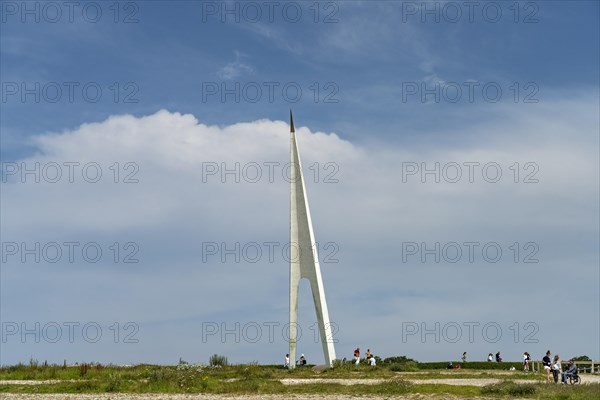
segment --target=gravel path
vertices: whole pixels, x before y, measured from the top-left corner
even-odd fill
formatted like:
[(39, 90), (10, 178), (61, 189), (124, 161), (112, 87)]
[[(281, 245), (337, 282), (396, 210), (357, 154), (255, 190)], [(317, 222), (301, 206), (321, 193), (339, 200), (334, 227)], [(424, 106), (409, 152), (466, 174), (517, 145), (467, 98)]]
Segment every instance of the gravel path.
[[(476, 386), (481, 387), (502, 382), (504, 378), (463, 378), (458, 377), (454, 378), (426, 379), (406, 379), (407, 382), (414, 384), (442, 384), (460, 386)], [(314, 383), (329, 383), (343, 385), (376, 385), (384, 382), (388, 379), (334, 379), (312, 378), (304, 379), (289, 378), (280, 380), (283, 385), (298, 385)], [(0, 380), (0, 385), (38, 385), (53, 384), (63, 382), (81, 382), (81, 380), (66, 380), (62, 381), (58, 380)], [(600, 375), (582, 375), (582, 384), (600, 383)], [(542, 382), (537, 380), (514, 379), (512, 381), (516, 383), (531, 384)]]
[(83, 380), (0, 380), (0, 385), (23, 385), (32, 386), (39, 385), (54, 384), (64, 382), (80, 382)]

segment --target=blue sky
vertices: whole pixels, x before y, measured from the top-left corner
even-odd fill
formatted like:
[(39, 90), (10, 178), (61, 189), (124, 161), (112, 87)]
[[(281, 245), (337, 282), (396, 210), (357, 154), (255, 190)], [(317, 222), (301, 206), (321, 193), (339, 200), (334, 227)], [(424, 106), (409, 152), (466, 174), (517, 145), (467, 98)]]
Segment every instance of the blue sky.
[[(2, 344), (1, 363), (8, 364), (35, 358), (53, 360), (174, 363), (180, 358), (204, 362), (216, 351), (235, 361), (279, 362), (286, 349), (284, 339), (235, 342), (233, 334), (220, 341), (215, 334), (202, 341), (202, 333), (210, 324), (287, 323), (287, 263), (283, 257), (251, 263), (205, 256), (205, 243), (285, 243), (288, 233), (287, 186), (278, 169), (273, 183), (263, 178), (256, 184), (203, 174), (212, 166), (259, 163), (287, 161), (287, 114), (294, 109), (305, 173), (311, 174), (308, 189), (317, 240), (337, 246), (337, 263), (323, 263), (323, 274), (332, 320), (339, 324), (338, 356), (350, 356), (355, 346), (369, 347), (382, 356), (405, 354), (419, 360), (452, 360), (467, 350), (476, 360), (499, 350), (517, 361), (524, 350), (541, 355), (548, 347), (566, 357), (587, 354), (599, 359), (598, 181), (599, 61), (599, 3), (595, 1), (481, 2), (471, 16), (462, 2), (277, 2), (271, 22), (265, 2), (142, 1), (81, 3), (70, 21), (63, 5), (60, 19), (53, 8), (40, 7), (38, 16), (21, 13), (35, 3), (3, 2), (0, 28), (2, 199), (3, 260), (1, 274), (3, 334), (15, 326), (72, 322), (96, 322), (104, 327), (103, 339), (94, 344), (82, 339), (35, 342), (33, 335), (10, 334)], [(482, 260), (437, 263), (415, 257), (401, 261), (407, 243), (465, 243), (499, 243), (505, 255), (497, 264)], [(7, 254), (7, 243), (65, 242), (100, 243), (105, 256), (99, 263), (61, 260), (53, 264)], [(463, 323), (497, 323), (504, 331), (498, 342), (470, 340), (401, 339), (407, 324)], [(9, 169), (36, 164), (74, 162), (99, 164), (104, 177), (94, 185), (80, 178), (56, 183), (24, 181)], [(408, 166), (462, 166), (463, 178), (457, 183), (415, 175), (401, 176)], [(495, 184), (483, 179), (479, 168), (473, 183), (467, 182), (465, 162), (499, 165), (503, 176)], [(139, 343), (114, 343), (112, 324), (137, 323)], [(111, 263), (113, 242), (136, 244), (120, 250), (119, 261), (137, 246), (138, 264)], [(308, 338), (314, 314), (307, 299), (300, 307)], [(320, 361), (319, 345), (308, 339), (298, 350)], [(529, 321), (535, 324), (537, 342), (523, 342)], [(102, 90), (97, 102), (86, 99), (83, 87)], [(575, 323), (580, 340), (563, 340)], [(538, 263), (521, 262), (537, 246)], [(113, 182), (115, 161), (120, 172), (118, 185)], [(222, 88), (235, 89), (239, 92), (221, 97)], [(122, 183), (129, 172), (139, 183)], [(22, 96), (23, 85), (39, 92)], [(333, 172), (337, 182), (327, 182), (324, 177)], [(291, 20), (299, 8), (303, 13), (296, 23)], [(74, 87), (72, 102), (67, 93), (68, 84)], [(538, 182), (523, 182), (530, 172)], [(322, 256), (336, 247), (321, 248)], [(303, 95), (294, 101), (297, 87)], [(274, 87), (272, 102), (267, 88)]]

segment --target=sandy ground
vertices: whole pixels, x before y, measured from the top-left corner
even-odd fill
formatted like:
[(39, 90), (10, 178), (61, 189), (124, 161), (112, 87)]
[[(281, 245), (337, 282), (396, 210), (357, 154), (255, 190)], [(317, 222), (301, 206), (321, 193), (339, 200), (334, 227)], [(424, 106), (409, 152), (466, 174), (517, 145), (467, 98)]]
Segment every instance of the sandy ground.
[[(441, 384), (461, 386), (478, 386), (480, 387), (501, 382), (504, 378), (458, 378), (426, 379), (405, 379), (412, 384)], [(285, 385), (297, 385), (315, 383), (328, 383), (344, 385), (354, 385), (358, 384), (369, 385), (375, 385), (383, 383), (386, 379), (324, 379), (320, 378), (300, 379), (289, 378), (280, 380)], [(39, 385), (59, 383), (59, 380), (0, 380), (0, 385)], [(582, 378), (582, 384), (600, 383), (600, 375), (580, 375)], [(512, 380), (517, 383), (535, 383), (540, 381), (521, 379)], [(64, 382), (78, 382), (78, 380), (63, 381)]]
[(62, 382), (76, 382), (79, 380), (0, 380), (0, 385), (39, 385), (54, 384)]

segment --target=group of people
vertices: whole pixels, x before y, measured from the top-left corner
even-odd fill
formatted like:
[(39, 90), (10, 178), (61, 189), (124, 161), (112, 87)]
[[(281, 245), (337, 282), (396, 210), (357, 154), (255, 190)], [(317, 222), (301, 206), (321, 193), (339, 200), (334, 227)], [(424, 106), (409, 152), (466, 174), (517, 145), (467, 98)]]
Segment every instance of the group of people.
[[(370, 349), (367, 349), (367, 351), (365, 354), (366, 361), (368, 365), (372, 366), (376, 366), (376, 360), (372, 353), (371, 354)], [(359, 365), (360, 361), (360, 348), (356, 348), (354, 351), (354, 355), (353, 358), (355, 365)]]
[(577, 373), (577, 367), (573, 360), (569, 360), (566, 370), (563, 373), (560, 357), (557, 353), (552, 359), (550, 350), (548, 350), (542, 360), (543, 366), (546, 373), (546, 383), (550, 383), (550, 373), (552, 373), (553, 377), (555, 383), (558, 383), (558, 377), (561, 376), (561, 384), (566, 384), (567, 379), (570, 377), (574, 377)]
[[(571, 358), (568, 363), (567, 368), (563, 373), (560, 357), (557, 353), (552, 359), (550, 350), (548, 350), (542, 360), (543, 367), (546, 373), (546, 383), (550, 383), (550, 376), (551, 372), (555, 383), (558, 383), (559, 375), (561, 378), (561, 383), (565, 384), (568, 378), (577, 375), (577, 366)], [(527, 352), (523, 352), (523, 370), (528, 372), (531, 360), (531, 355)], [(495, 356), (495, 362), (503, 362), (499, 352), (497, 352)], [(493, 354), (489, 352), (488, 357), (488, 361), (490, 362), (494, 361)], [(466, 362), (466, 351), (463, 355), (463, 362)]]
[[(371, 366), (376, 366), (376, 359), (368, 348), (365, 356), (367, 364)], [(357, 366), (360, 362), (360, 348), (356, 348), (354, 351), (354, 362)], [(298, 366), (303, 366), (307, 364), (307, 361), (303, 353), (300, 357), (295, 363)], [(290, 358), (289, 354), (286, 354), (284, 360), (284, 368), (290, 368)], [(346, 361), (345, 357), (343, 361)]]
[[(546, 373), (546, 383), (550, 383), (550, 373), (552, 373), (553, 379), (556, 384), (560, 375), (561, 379), (561, 383), (565, 384), (568, 378), (577, 375), (577, 366), (571, 358), (568, 363), (567, 368), (563, 373), (560, 357), (557, 353), (552, 359), (550, 350), (548, 350), (542, 360), (543, 367)], [(523, 352), (523, 370), (528, 372), (531, 360), (531, 355), (527, 352)], [(503, 362), (499, 351), (495, 357), (496, 362)], [(488, 361), (494, 361), (492, 353), (488, 353)], [(466, 351), (463, 355), (463, 362), (466, 361)]]
[[(296, 360), (295, 364), (298, 366), (303, 366), (307, 364), (307, 361), (303, 353), (298, 360)], [(284, 367), (286, 368), (290, 368), (290, 359), (289, 354), (286, 354), (284, 360)]]
[[(577, 373), (577, 367), (573, 360), (569, 360), (566, 370), (563, 373), (560, 356), (557, 353), (552, 359), (550, 350), (548, 350), (542, 360), (543, 367), (546, 373), (546, 383), (550, 383), (550, 373), (552, 373), (554, 382), (557, 383), (560, 375), (561, 379), (561, 384), (565, 384), (569, 377), (574, 377)], [(529, 365), (531, 361), (531, 355), (527, 352), (523, 352), (523, 371), (529, 371)], [(365, 356), (367, 364), (371, 366), (376, 366), (376, 359), (368, 348)], [(353, 357), (354, 365), (360, 365), (360, 348), (355, 348)], [(308, 363), (303, 353), (296, 362), (296, 366), (303, 366)], [(290, 368), (290, 361), (289, 354), (285, 354), (284, 368)], [(502, 358), (499, 351), (495, 355), (495, 362), (502, 362)], [(463, 363), (467, 363), (467, 352), (463, 352), (461, 359)], [(489, 352), (487, 362), (493, 362), (494, 358), (493, 354)], [(451, 361), (447, 368), (453, 368)]]
[[(502, 362), (502, 358), (500, 352), (498, 351), (495, 356), (495, 361), (498, 362)], [(494, 360), (494, 355), (491, 353), (489, 353), (487, 359), (488, 362), (493, 362)]]

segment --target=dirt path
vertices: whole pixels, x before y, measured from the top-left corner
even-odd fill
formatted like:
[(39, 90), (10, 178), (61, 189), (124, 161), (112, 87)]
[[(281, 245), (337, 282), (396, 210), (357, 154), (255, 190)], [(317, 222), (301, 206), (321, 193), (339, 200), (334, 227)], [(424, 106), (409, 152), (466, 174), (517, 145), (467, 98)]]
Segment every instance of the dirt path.
[[(475, 386), (482, 387), (487, 385), (499, 383), (508, 378), (464, 378), (457, 377), (453, 378), (427, 379), (405, 379), (412, 384), (440, 384), (460, 386)], [(384, 382), (388, 379), (335, 379), (313, 378), (300, 379), (294, 378), (280, 379), (282, 384), (287, 385), (298, 385), (316, 383), (329, 383), (343, 385), (376, 385)], [(53, 384), (63, 382), (81, 382), (81, 380), (67, 380), (63, 381), (57, 380), (0, 380), (0, 385), (38, 385)], [(582, 384), (600, 383), (600, 375), (580, 375), (582, 378)], [(542, 382), (538, 380), (515, 379), (511, 380), (516, 383), (531, 384)]]
[(83, 380), (76, 380), (70, 379), (72, 380), (0, 380), (0, 385), (25, 385), (32, 386), (39, 385), (54, 384), (64, 382), (80, 382)]

